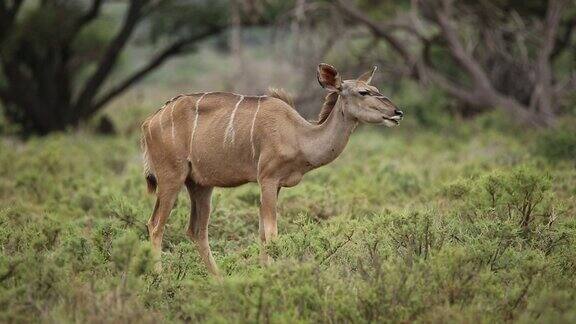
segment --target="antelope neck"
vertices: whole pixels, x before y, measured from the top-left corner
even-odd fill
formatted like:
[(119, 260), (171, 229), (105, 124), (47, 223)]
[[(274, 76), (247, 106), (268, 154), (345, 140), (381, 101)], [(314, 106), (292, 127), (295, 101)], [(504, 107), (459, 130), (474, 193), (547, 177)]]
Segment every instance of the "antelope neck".
[(335, 105), (328, 118), (321, 125), (311, 125), (307, 126), (303, 133), (303, 137), (300, 144), (307, 160), (315, 168), (328, 164), (338, 157), (342, 152), (347, 144), (351, 134), (359, 123), (356, 119), (346, 115), (343, 110), (345, 102), (340, 96)]

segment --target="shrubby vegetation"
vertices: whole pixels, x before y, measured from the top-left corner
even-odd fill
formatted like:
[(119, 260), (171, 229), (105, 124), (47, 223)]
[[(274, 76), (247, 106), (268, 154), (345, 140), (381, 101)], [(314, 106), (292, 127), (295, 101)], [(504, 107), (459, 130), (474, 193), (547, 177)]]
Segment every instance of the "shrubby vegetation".
[(282, 190), (279, 211), (280, 238), (269, 248), (276, 261), (268, 268), (258, 266), (258, 188), (253, 185), (215, 192), (210, 233), (215, 257), (224, 273), (222, 282), (208, 276), (185, 230), (188, 214), (187, 196), (182, 193), (167, 225), (163, 258), (164, 273), (154, 274), (145, 225), (154, 199), (145, 193), (136, 135), (129, 131), (124, 136), (109, 138), (82, 133), (50, 136), (21, 143), (2, 140), (0, 149), (0, 321), (100, 322), (205, 321), (213, 322), (298, 321), (314, 322), (375, 321), (470, 322), (475, 321), (572, 322), (576, 321), (576, 217), (576, 174), (573, 156), (546, 152), (571, 145), (570, 137), (549, 131), (518, 136), (514, 130), (497, 129), (489, 117), (472, 123), (454, 123), (449, 131), (434, 127), (415, 132), (409, 122), (397, 129), (360, 128), (342, 157), (331, 165), (307, 175), (299, 187)]
[[(573, 87), (574, 9), (568, 1), (501, 1), (494, 3), (427, 1), (210, 1), (134, 0), (121, 2), (91, 1), (0, 1), (0, 59), (4, 66), (0, 78), (0, 292), (0, 322), (337, 322), (576, 322), (576, 135)], [(155, 198), (146, 194), (138, 142), (139, 123), (165, 100), (177, 94), (216, 89), (258, 95), (268, 86), (286, 87), (296, 93), (299, 112), (309, 117), (317, 113), (323, 93), (314, 76), (318, 61), (334, 63), (346, 79), (377, 63), (383, 72), (373, 82), (408, 114), (399, 129), (360, 127), (343, 155), (334, 163), (308, 174), (299, 186), (281, 191), (279, 209), (280, 237), (267, 248), (276, 261), (264, 269), (259, 264), (258, 214), (259, 194), (257, 185), (215, 191), (210, 231), (212, 249), (223, 274), (222, 281), (208, 276), (195, 248), (185, 234), (189, 212), (188, 196), (182, 193), (166, 226), (162, 274), (154, 273), (146, 225)], [(196, 49), (194, 45), (213, 36), (193, 55), (174, 60), (157, 74), (145, 77), (170, 57)], [(536, 126), (558, 126), (544, 130), (509, 121), (507, 112)], [(137, 83), (143, 81), (104, 111), (99, 110)], [(255, 24), (262, 26), (241, 30), (242, 26)], [(112, 137), (94, 135), (99, 133), (117, 133)]]
[(561, 127), (547, 131), (538, 139), (537, 146), (537, 151), (543, 156), (552, 161), (561, 161), (566, 160), (576, 162), (576, 128), (569, 122), (565, 122)]

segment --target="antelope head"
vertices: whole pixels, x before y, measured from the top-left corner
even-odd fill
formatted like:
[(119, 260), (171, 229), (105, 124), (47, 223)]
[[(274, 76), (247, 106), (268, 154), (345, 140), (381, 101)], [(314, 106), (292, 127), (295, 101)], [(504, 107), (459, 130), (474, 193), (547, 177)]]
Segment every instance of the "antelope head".
[(337, 71), (333, 66), (323, 63), (318, 66), (317, 77), (320, 85), (331, 93), (337, 93), (343, 104), (343, 113), (351, 118), (365, 123), (383, 125), (390, 127), (397, 126), (403, 117), (403, 112), (396, 107), (390, 99), (380, 93), (378, 89), (370, 84), (377, 69), (376, 66), (356, 79), (344, 80), (343, 82)]

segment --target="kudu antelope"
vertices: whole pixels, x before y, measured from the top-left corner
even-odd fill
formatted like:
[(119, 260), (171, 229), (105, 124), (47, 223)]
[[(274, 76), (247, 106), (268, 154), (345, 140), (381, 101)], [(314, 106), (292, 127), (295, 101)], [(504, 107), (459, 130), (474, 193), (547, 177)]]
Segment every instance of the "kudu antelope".
[[(318, 81), (328, 92), (317, 122), (311, 123), (302, 118), (293, 107), (292, 102), (282, 91), (273, 91), (267, 96), (249, 96), (220, 92), (210, 92), (178, 96), (170, 100), (142, 124), (142, 144), (144, 152), (145, 175), (150, 193), (156, 191), (157, 198), (153, 213), (147, 225), (155, 256), (160, 254), (164, 226), (182, 185), (186, 186), (191, 202), (191, 210), (187, 234), (196, 243), (200, 256), (211, 274), (219, 274), (209, 246), (208, 229), (212, 191), (214, 187), (234, 187), (250, 182), (258, 182), (261, 192), (259, 235), (264, 246), (277, 236), (276, 204), (280, 187), (292, 187), (299, 183), (305, 173), (331, 162), (342, 152), (358, 122), (390, 126), (397, 126), (404, 115), (388, 98), (379, 93), (378, 89), (370, 84), (376, 67), (356, 79), (343, 81), (334, 67), (327, 64), (320, 64), (317, 73)], [(264, 263), (269, 260), (263, 248), (262, 256)]]

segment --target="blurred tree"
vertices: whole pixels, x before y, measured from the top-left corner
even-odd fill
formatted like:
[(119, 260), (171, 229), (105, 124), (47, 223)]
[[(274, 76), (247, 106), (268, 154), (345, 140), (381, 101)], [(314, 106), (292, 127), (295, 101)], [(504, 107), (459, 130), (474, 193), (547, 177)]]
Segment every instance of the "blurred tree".
[(569, 0), (532, 1), (511, 0), (462, 1), (442, 0), (401, 0), (379, 3), (369, 0), (349, 1), (329, 0), (347, 20), (357, 25), (365, 26), (376, 39), (384, 41), (403, 61), (405, 74), (426, 84), (434, 84), (469, 106), (478, 108), (497, 107), (505, 110), (521, 121), (536, 125), (550, 126), (554, 124), (562, 98), (576, 88), (575, 62), (576, 44), (571, 38), (576, 24), (576, 6)]
[[(231, 22), (230, 43), (230, 47), (234, 65), (234, 79), (239, 78), (243, 73), (243, 56), (242, 45), (241, 32), (242, 34), (241, 25), (241, 0), (230, 0)], [(234, 87), (234, 84), (231, 85)]]
[[(24, 133), (44, 134), (76, 125), (91, 116), (112, 99), (120, 94), (157, 68), (169, 58), (193, 49), (194, 44), (222, 32), (229, 25), (227, 0), (128, 0), (124, 1), (100, 0), (0, 0), (0, 96), (8, 120), (20, 124)], [(137, 30), (160, 48), (151, 59), (123, 79), (109, 84), (110, 77), (117, 67), (120, 56)], [(265, 15), (255, 16), (253, 12), (247, 12), (251, 19), (243, 19), (251, 23), (261, 23), (270, 18)], [(248, 8), (263, 8), (252, 4), (257, 1), (250, 0)], [(114, 14), (123, 18), (114, 19)], [(275, 10), (267, 10), (267, 15)]]

